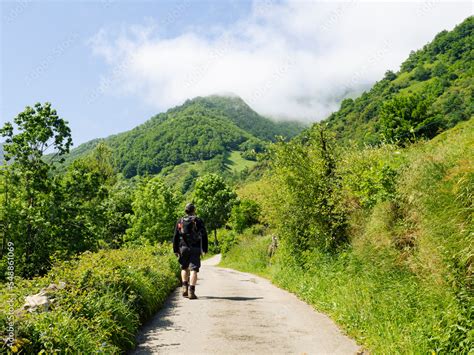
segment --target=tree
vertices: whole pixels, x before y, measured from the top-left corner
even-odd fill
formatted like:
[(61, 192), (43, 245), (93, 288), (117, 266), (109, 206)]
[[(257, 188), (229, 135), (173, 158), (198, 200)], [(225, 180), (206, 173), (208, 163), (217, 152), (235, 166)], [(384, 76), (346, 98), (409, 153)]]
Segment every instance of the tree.
[(272, 160), (274, 176), (274, 191), (276, 214), (276, 222), (281, 236), (286, 242), (291, 251), (298, 254), (306, 250), (316, 248), (326, 252), (334, 252), (342, 245), (348, 241), (346, 230), (347, 222), (347, 216), (342, 196), (341, 179), (337, 172), (335, 142), (334, 137), (328, 133), (324, 127), (318, 125), (306, 134), (302, 142), (291, 141), (287, 143), (281, 142), (275, 146)]
[(60, 210), (55, 215), (54, 225), (59, 226), (55, 230), (57, 246), (56, 252), (62, 259), (79, 252), (97, 249), (101, 240), (107, 237), (108, 218), (106, 202), (109, 196), (109, 192), (116, 180), (111, 161), (111, 150), (104, 143), (100, 143), (88, 156), (75, 160), (69, 167), (64, 176), (58, 178), (57, 186), (54, 192), (56, 206), (60, 206)]
[(121, 246), (126, 230), (131, 227), (130, 223), (133, 212), (132, 204), (135, 191), (135, 186), (131, 180), (129, 179), (120, 178), (110, 190), (109, 195), (105, 203), (105, 208), (107, 216), (106, 220), (107, 220), (106, 232), (104, 238), (107, 244), (113, 247), (117, 247)]
[(216, 174), (209, 174), (202, 177), (198, 178), (195, 185), (194, 200), (200, 215), (204, 220), (209, 229), (214, 231), (214, 243), (216, 247), (218, 245), (217, 234), (217, 229), (225, 225), (229, 218), (236, 198), (236, 194), (225, 182), (222, 177)]
[(242, 199), (235, 203), (232, 209), (231, 217), (232, 225), (235, 230), (240, 233), (245, 229), (259, 222), (259, 218), (261, 210), (260, 206), (255, 201), (248, 199)]
[[(13, 119), (13, 123), (7, 122), (0, 130), (0, 135), (6, 139), (3, 147), (5, 160), (12, 162), (5, 167), (4, 176), (7, 195), (5, 201), (10, 205), (5, 208), (6, 214), (2, 214), (8, 227), (8, 236), (15, 244), (15, 254), (19, 259), (21, 267), (18, 271), (26, 275), (33, 275), (47, 268), (49, 253), (52, 247), (50, 218), (52, 214), (51, 193), (54, 186), (54, 180), (51, 176), (50, 172), (53, 168), (54, 161), (69, 152), (72, 141), (70, 130), (66, 121), (59, 117), (49, 102), (42, 105), (38, 103), (33, 107), (27, 107)], [(44, 155), (51, 149), (53, 156), (49, 159), (45, 159)]]
[(396, 96), (391, 100), (387, 101), (382, 105), (380, 113), (380, 125), (382, 138), (390, 142), (397, 142), (403, 144), (407, 142), (413, 141), (420, 136), (425, 136), (430, 138), (436, 134), (437, 130), (436, 122), (429, 112), (429, 101), (419, 94), (413, 94), (411, 95), (400, 95)]
[(415, 68), (413, 76), (416, 80), (421, 81), (429, 80), (431, 73), (429, 69), (425, 68), (423, 64), (420, 64)]
[(134, 213), (131, 218), (131, 226), (127, 231), (126, 240), (135, 240), (143, 237), (147, 239), (151, 242), (161, 242), (171, 240), (175, 223), (178, 217), (177, 212), (178, 200), (170, 188), (164, 182), (161, 177), (154, 177), (137, 189), (132, 206)]
[(389, 80), (387, 81), (392, 81), (396, 79), (397, 78), (396, 74), (392, 71), (391, 70), (387, 70), (385, 73), (384, 79)]
[(195, 181), (199, 174), (195, 169), (190, 169), (186, 176), (185, 177), (181, 187), (181, 192), (183, 195), (185, 194), (193, 188), (194, 184)]

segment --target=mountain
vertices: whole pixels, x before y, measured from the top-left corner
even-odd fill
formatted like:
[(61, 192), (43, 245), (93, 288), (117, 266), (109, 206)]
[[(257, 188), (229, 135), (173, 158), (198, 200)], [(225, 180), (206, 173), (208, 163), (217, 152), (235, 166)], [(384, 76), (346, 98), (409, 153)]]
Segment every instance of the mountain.
[(342, 101), (340, 109), (331, 115), (324, 121), (330, 129), (334, 131), (341, 142), (353, 141), (363, 144), (371, 144), (378, 143), (382, 138), (382, 128), (381, 119), (384, 104), (393, 100), (402, 100), (407, 97), (410, 102), (417, 102), (428, 108), (425, 117), (421, 117), (413, 131), (428, 132), (429, 138), (473, 116), (473, 81), (474, 17), (469, 17), (451, 31), (443, 31), (436, 36), (433, 41), (417, 51), (412, 51), (397, 73), (388, 70), (383, 79), (376, 83), (370, 91), (364, 93), (356, 99), (346, 99)]
[(290, 122), (275, 122), (260, 115), (254, 111), (239, 97), (209, 96), (188, 100), (182, 105), (170, 109), (166, 112), (158, 114), (143, 124), (129, 131), (102, 139), (96, 139), (83, 144), (73, 150), (67, 158), (67, 163), (90, 152), (100, 142), (104, 142), (112, 148), (114, 159), (119, 169), (127, 177), (148, 173), (153, 174), (159, 173), (163, 168), (177, 165), (187, 162), (207, 160), (235, 151), (240, 151), (244, 154), (254, 150), (261, 150), (267, 142), (274, 141), (276, 136), (283, 136), (289, 138), (301, 132), (304, 127), (300, 123)]

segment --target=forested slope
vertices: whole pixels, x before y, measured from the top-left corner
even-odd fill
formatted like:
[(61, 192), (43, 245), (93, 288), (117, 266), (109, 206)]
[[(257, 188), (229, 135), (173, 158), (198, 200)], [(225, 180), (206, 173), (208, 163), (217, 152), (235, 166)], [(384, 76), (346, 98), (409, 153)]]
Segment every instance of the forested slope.
[[(159, 173), (164, 167), (175, 166), (185, 162), (208, 160), (217, 156), (236, 150), (244, 152), (261, 151), (265, 145), (277, 136), (292, 137), (303, 129), (302, 125), (298, 123), (280, 123), (272, 121), (259, 115), (248, 106), (242, 99), (235, 97), (210, 96), (197, 98), (187, 101), (182, 105), (155, 116), (143, 124), (127, 132), (108, 137), (103, 140), (112, 150), (115, 162), (120, 171), (127, 177), (138, 175)], [(67, 159), (67, 163), (90, 152), (100, 140), (94, 140), (84, 144), (73, 150)]]
[[(474, 17), (469, 17), (451, 31), (443, 31), (420, 50), (412, 51), (397, 73), (387, 71), (384, 78), (375, 84), (370, 91), (364, 93), (356, 99), (346, 99), (342, 102), (340, 110), (334, 113), (325, 121), (330, 129), (337, 133), (338, 140), (343, 142), (354, 141), (360, 145), (378, 143), (384, 140), (395, 140), (415, 136), (423, 136), (431, 138), (440, 132), (472, 117), (474, 111), (473, 98), (474, 78), (473, 54), (474, 44)], [(408, 101), (413, 108), (403, 110), (404, 101)], [(396, 130), (391, 126), (395, 123), (404, 127)]]

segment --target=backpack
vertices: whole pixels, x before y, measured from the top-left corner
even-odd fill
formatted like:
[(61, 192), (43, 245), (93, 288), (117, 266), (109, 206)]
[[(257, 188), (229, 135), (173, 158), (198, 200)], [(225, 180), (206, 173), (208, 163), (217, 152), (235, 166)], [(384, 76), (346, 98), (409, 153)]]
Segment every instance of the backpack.
[(201, 240), (201, 236), (198, 229), (197, 222), (197, 216), (186, 216), (181, 218), (178, 224), (178, 229), (181, 236), (185, 243), (189, 246), (197, 244), (200, 244)]

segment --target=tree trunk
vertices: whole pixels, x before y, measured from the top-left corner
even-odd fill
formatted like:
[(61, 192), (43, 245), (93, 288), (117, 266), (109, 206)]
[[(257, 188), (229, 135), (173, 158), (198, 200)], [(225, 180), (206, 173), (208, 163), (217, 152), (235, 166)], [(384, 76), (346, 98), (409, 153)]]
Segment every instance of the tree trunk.
[(218, 242), (217, 235), (217, 231), (218, 230), (214, 229), (214, 246), (217, 247), (219, 243)]

